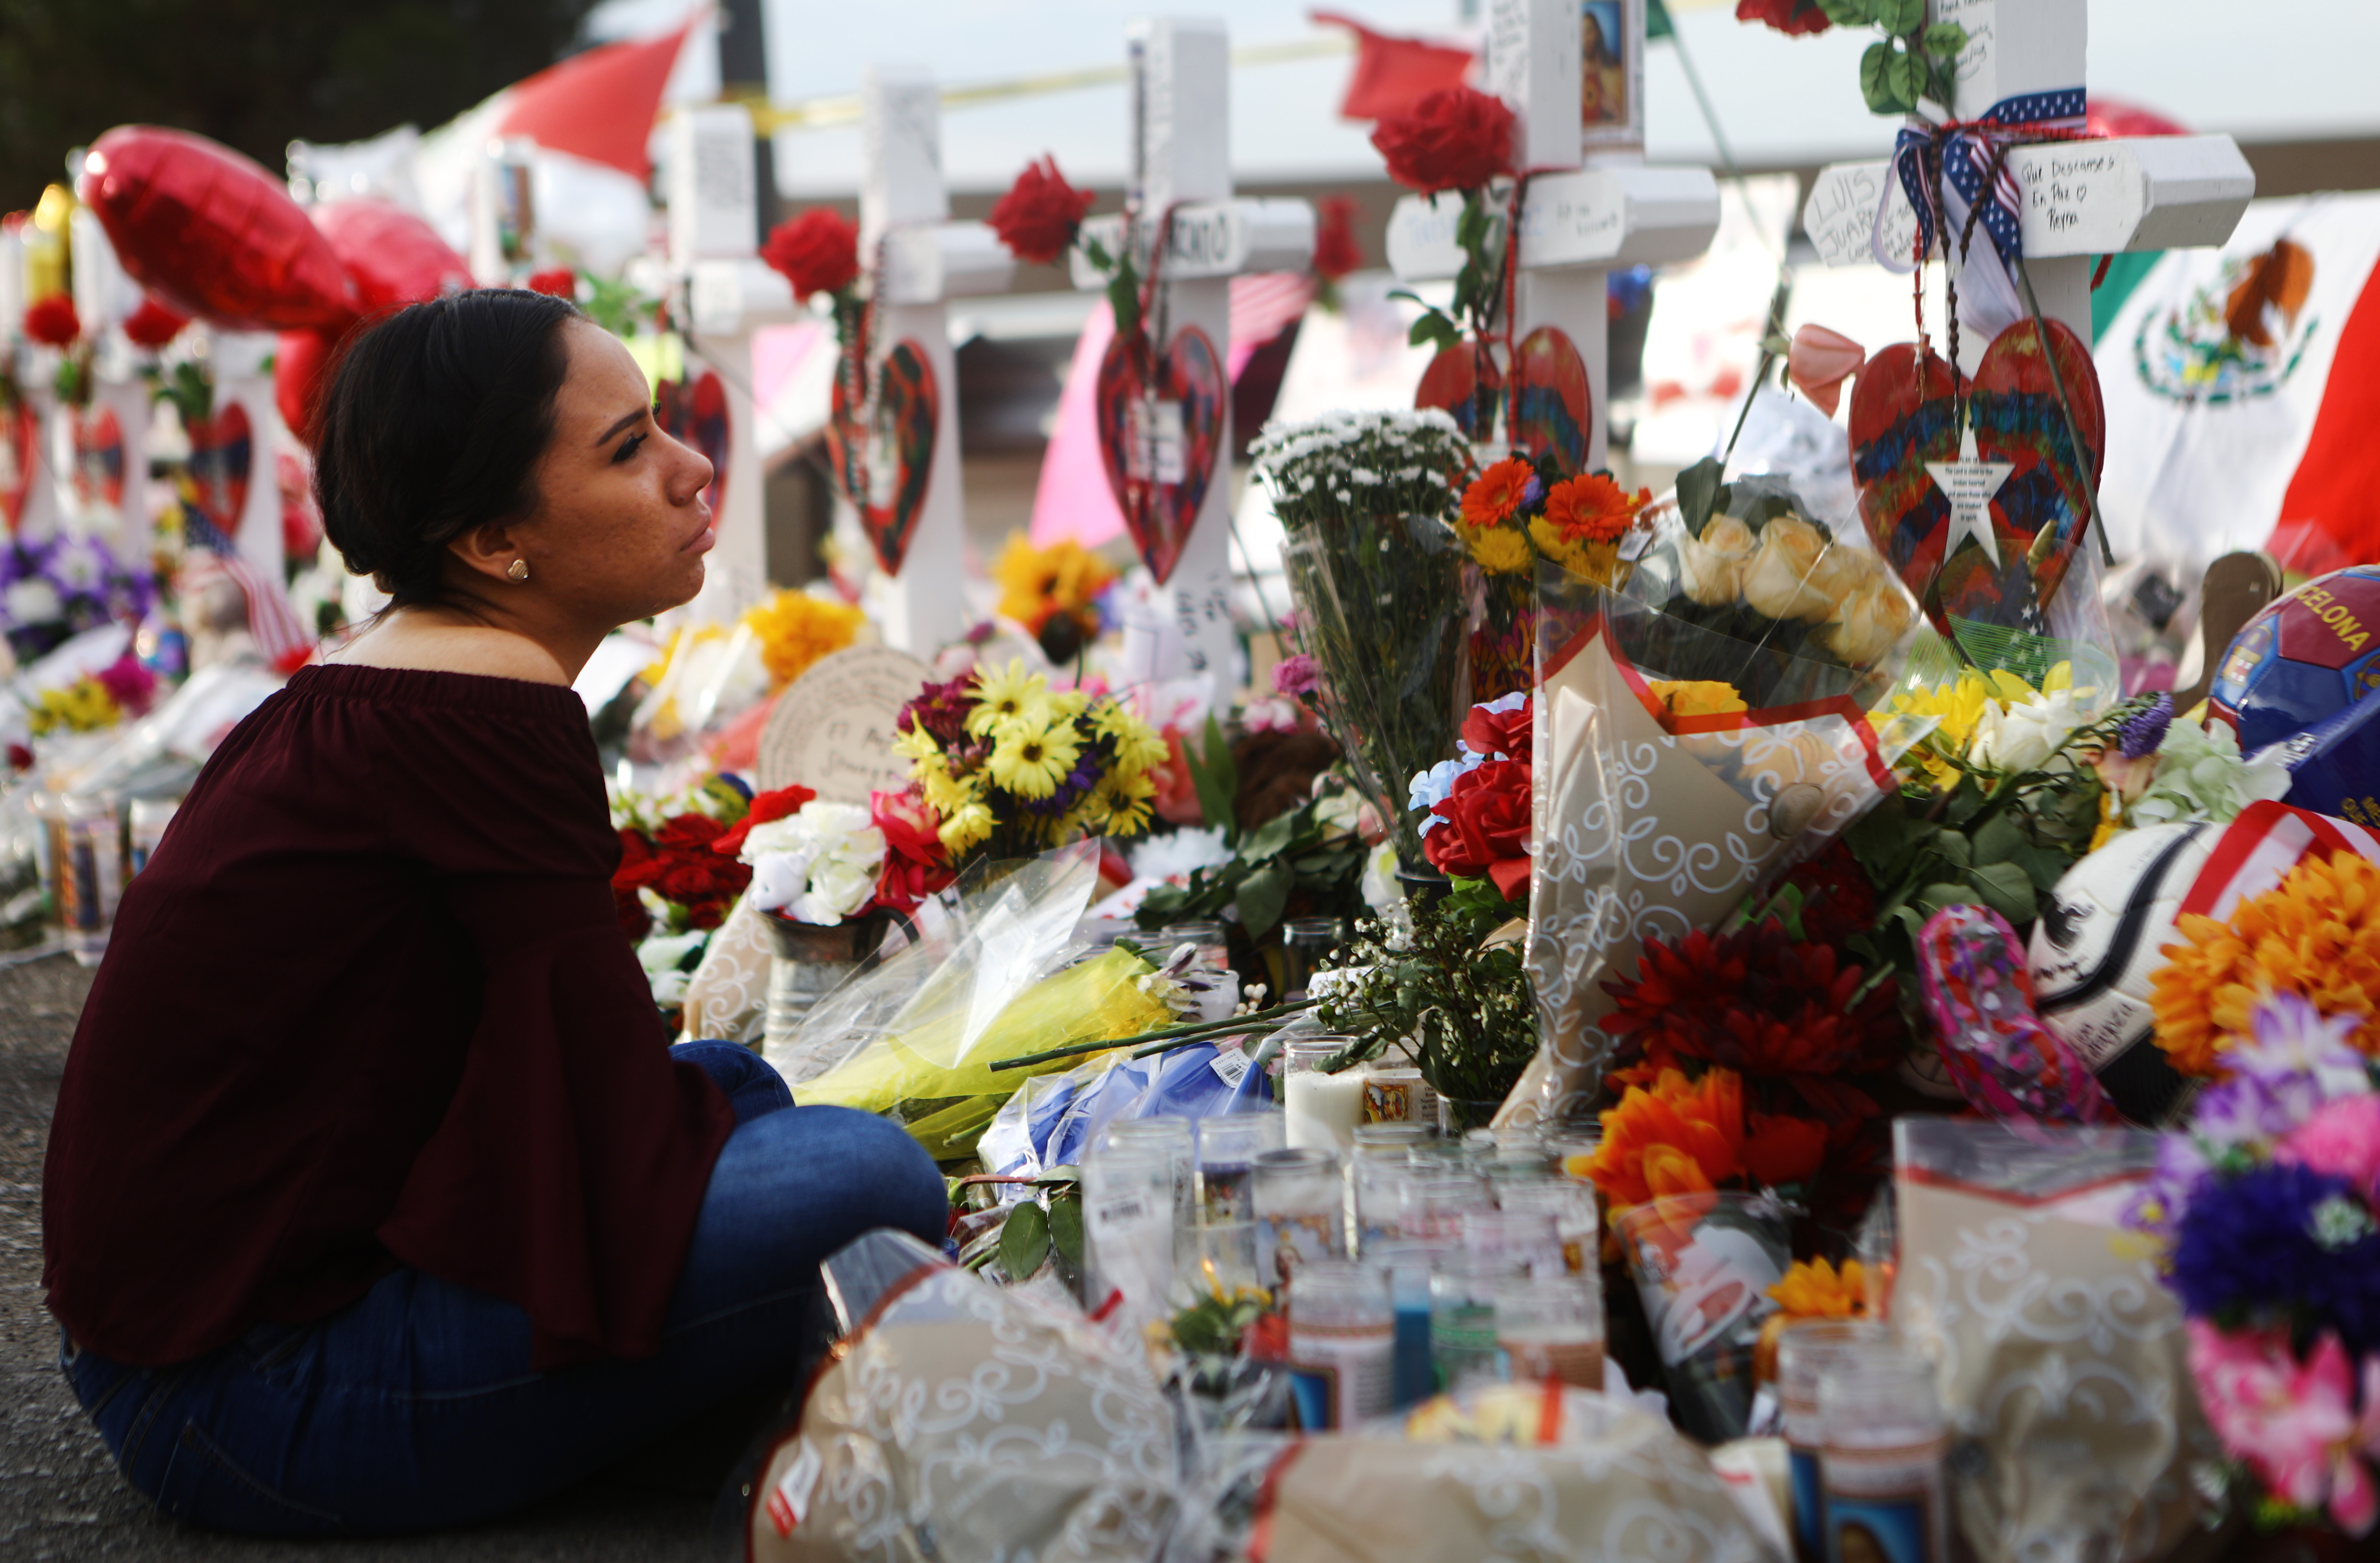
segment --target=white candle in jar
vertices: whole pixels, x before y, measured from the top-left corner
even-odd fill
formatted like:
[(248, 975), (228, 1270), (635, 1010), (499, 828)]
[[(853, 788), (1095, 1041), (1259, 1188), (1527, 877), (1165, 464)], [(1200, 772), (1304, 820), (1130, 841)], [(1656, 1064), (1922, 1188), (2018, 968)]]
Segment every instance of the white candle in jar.
[(1315, 1071), (1296, 1071), (1286, 1074), (1284, 1105), (1286, 1141), (1290, 1148), (1312, 1148), (1347, 1152), (1353, 1149), (1354, 1129), (1364, 1122), (1364, 1081), (1360, 1070), (1352, 1069), (1333, 1075)]

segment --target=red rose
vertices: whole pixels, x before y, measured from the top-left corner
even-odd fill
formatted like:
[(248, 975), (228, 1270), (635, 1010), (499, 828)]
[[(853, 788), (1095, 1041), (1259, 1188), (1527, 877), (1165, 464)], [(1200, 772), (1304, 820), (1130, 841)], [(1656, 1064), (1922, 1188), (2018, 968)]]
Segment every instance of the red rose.
[(1529, 767), (1519, 762), (1490, 760), (1458, 777), (1448, 796), (1431, 808), (1444, 822), (1424, 837), (1425, 853), (1432, 865), (1450, 877), (1490, 878), (1510, 901), (1525, 897), (1531, 866), (1531, 805)]
[(721, 834), (710, 842), (710, 851), (730, 857), (738, 856), (753, 826), (792, 816), (817, 795), (813, 790), (796, 784), (781, 789), (759, 793), (751, 799), (747, 814), (737, 825)]
[(565, 266), (534, 272), (526, 282), (529, 290), (559, 298), (576, 301), (577, 279), (574, 271)]
[(1338, 196), (1326, 198), (1318, 203), (1317, 234), (1311, 266), (1314, 274), (1333, 283), (1362, 266), (1362, 250), (1352, 227), (1356, 204), (1351, 197)]
[(63, 292), (43, 297), (27, 309), (23, 318), (23, 328), (27, 336), (36, 343), (57, 348), (67, 348), (80, 336), (82, 327), (71, 297)]
[(1514, 115), (1499, 98), (1466, 87), (1458, 87), (1424, 95), (1405, 114), (1380, 121), (1371, 138), (1395, 180), (1424, 194), (1483, 187), (1496, 176), (1511, 172)]
[(1739, 0), (1735, 13), (1739, 20), (1762, 23), (1789, 35), (1806, 35), (1826, 31), (1831, 23), (1817, 0)]
[(1516, 709), (1493, 712), (1476, 705), (1466, 717), (1461, 737), (1475, 754), (1490, 757), (1500, 754), (1525, 767), (1532, 761), (1533, 714), (1531, 701), (1524, 699)]
[(761, 259), (790, 280), (797, 301), (806, 302), (819, 293), (836, 293), (850, 285), (858, 276), (857, 230), (850, 221), (830, 208), (813, 208), (774, 228), (761, 250)]
[(124, 335), (137, 346), (152, 351), (166, 345), (188, 325), (189, 318), (162, 304), (152, 297), (145, 297), (142, 303), (123, 323)]
[(1057, 260), (1072, 244), (1082, 219), (1095, 199), (1092, 192), (1073, 188), (1059, 172), (1053, 157), (1046, 155), (1039, 162), (1027, 164), (1009, 191), (1001, 198), (989, 214), (989, 224), (1015, 257), (1031, 264), (1049, 264)]

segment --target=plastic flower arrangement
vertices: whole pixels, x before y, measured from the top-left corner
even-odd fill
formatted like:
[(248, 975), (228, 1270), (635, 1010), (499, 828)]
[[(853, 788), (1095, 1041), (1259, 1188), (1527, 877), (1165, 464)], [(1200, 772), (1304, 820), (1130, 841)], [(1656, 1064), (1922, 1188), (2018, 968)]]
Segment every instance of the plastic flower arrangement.
[(147, 570), (125, 563), (96, 537), (61, 537), (39, 542), (19, 536), (0, 549), (0, 627), (19, 660), (32, 660), (75, 634), (111, 622), (135, 621), (146, 615), (158, 596), (154, 579)]
[(905, 915), (953, 880), (931, 814), (915, 790), (873, 793), (868, 806), (818, 801), (808, 788), (792, 787), (758, 795), (745, 822), (715, 842), (713, 850), (735, 854), (753, 871), (747, 896), (756, 908), (811, 926), (832, 927), (848, 918), (885, 910)]
[(1491, 575), (1529, 574), (1541, 558), (1609, 588), (1623, 581), (1622, 540), (1634, 529), (1652, 497), (1648, 489), (1629, 496), (1606, 470), (1566, 478), (1550, 454), (1534, 462), (1512, 456), (1488, 466), (1464, 491), (1457, 529), (1474, 561)]
[(1087, 639), (1099, 634), (1103, 620), (1097, 604), (1117, 577), (1106, 561), (1069, 538), (1046, 548), (1035, 547), (1023, 532), (1012, 532), (993, 567), (993, 577), (1002, 589), (998, 612), (1038, 636), (1051, 619), (1062, 614), (1074, 619)]
[(673, 935), (718, 927), (748, 883), (752, 870), (731, 854), (716, 851), (713, 844), (744, 821), (752, 801), (738, 782), (715, 776), (677, 798), (658, 802), (625, 793), (613, 796), (613, 821), (621, 838), (622, 860), (612, 879), (615, 907), (622, 927), (631, 939), (643, 939), (648, 934)]
[(953, 864), (981, 850), (999, 859), (1028, 856), (1087, 834), (1133, 835), (1147, 827), (1156, 786), (1149, 773), (1170, 757), (1165, 742), (1115, 698), (1051, 688), (1047, 678), (1013, 660), (1004, 671), (981, 669), (948, 684), (928, 685), (899, 716), (895, 751), (910, 759), (920, 796), (939, 821), (938, 835)]
[(2199, 1097), (2188, 1128), (2165, 1136), (2155, 1174), (2130, 1218), (2166, 1242), (2168, 1279), (2187, 1312), (2192, 1369), (2208, 1419), (2234, 1463), (2225, 1474), (2226, 1490), (2253, 1496), (2260, 1526), (2328, 1523), (2352, 1536), (2369, 1536), (2380, 1521), (2380, 1100), (2370, 1058), (2351, 1043), (2358, 1017), (2326, 1014), (2301, 997), (2280, 992), (2259, 1001), (2222, 1055), (2230, 1073)]
[(851, 646), (867, 617), (860, 608), (788, 588), (747, 610), (740, 621), (753, 631), (759, 643), (761, 659), (774, 690), (783, 690), (820, 659)]
[(1425, 852), (1430, 864), (1456, 882), (1458, 893), (1472, 893), (1468, 884), (1486, 880), (1516, 915), (1524, 914), (1533, 863), (1530, 851), (1533, 711), (1529, 695), (1517, 692), (1474, 707), (1465, 721), (1455, 757), (1413, 777), (1408, 793), (1409, 807), (1418, 813)]
[(34, 736), (48, 736), (61, 732), (88, 733), (112, 728), (122, 719), (123, 709), (97, 676), (86, 675), (65, 686), (43, 690), (32, 697), (27, 712), (28, 724)]
[(2197, 1077), (2230, 1076), (2241, 1066), (2234, 1056), (2260, 1007), (2274, 994), (2302, 1000), (2346, 1026), (2345, 1040), (2365, 1057), (2380, 1059), (2380, 866), (2353, 852), (2305, 857), (2271, 891), (2240, 903), (2228, 923), (2189, 913), (2177, 921), (2181, 942), (2166, 946), (2167, 963), (2152, 977), (2151, 1002), (2156, 1020), (2156, 1041), (2176, 1071)]

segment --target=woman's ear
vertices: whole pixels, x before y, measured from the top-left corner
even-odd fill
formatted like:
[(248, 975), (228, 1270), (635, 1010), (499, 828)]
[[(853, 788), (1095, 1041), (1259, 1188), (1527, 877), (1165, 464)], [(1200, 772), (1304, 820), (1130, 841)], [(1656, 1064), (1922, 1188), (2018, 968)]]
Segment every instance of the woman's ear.
[[(492, 522), (462, 532), (446, 544), (449, 553), (471, 575), (499, 588), (516, 588), (527, 576), (524, 543), (504, 522)], [(524, 567), (516, 573), (516, 562)]]

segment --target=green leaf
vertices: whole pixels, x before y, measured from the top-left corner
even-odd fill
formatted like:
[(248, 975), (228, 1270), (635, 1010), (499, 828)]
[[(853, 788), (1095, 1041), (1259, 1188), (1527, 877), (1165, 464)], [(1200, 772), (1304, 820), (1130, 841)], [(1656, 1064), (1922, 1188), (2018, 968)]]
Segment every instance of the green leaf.
[(2051, 891), (2074, 861), (2069, 854), (2028, 842), (2010, 854), (2009, 860), (2024, 869), (2037, 891), (2045, 893)]
[(1715, 510), (1721, 490), (1721, 467), (1718, 459), (1707, 457), (1681, 471), (1674, 482), (1682, 522), (1690, 535), (1698, 538)]
[(2022, 826), (2012, 814), (2003, 813), (1994, 817), (1979, 827), (1971, 839), (1973, 849), (1972, 861), (1976, 864), (1996, 864), (2008, 861), (2016, 849), (2026, 843)]
[(1293, 875), (1288, 864), (1275, 859), (1260, 865), (1241, 882), (1236, 901), (1240, 919), (1252, 939), (1260, 939), (1279, 923), (1293, 883)]
[(1925, 0), (1880, 0), (1874, 7), (1878, 23), (1895, 35), (1905, 36), (1918, 33), (1925, 26)]
[(1048, 1226), (1050, 1240), (1061, 1258), (1068, 1265), (1078, 1268), (1083, 1265), (1085, 1256), (1085, 1232), (1082, 1207), (1079, 1199), (1064, 1198), (1052, 1201), (1048, 1211)]
[(1981, 865), (1968, 871), (1970, 881), (1981, 894), (1984, 903), (1999, 914), (2020, 929), (2035, 918), (2035, 890), (2026, 871), (2011, 862)]
[(1965, 836), (1954, 830), (1938, 830), (1929, 844), (1930, 850), (1938, 857), (1954, 866), (1964, 868), (1973, 860), (1973, 845)]
[(1408, 341), (1411, 345), (1433, 345), (1439, 350), (1459, 346), (1463, 335), (1458, 325), (1448, 316), (1431, 309), (1416, 319), (1409, 331)]
[(1038, 1271), (1050, 1251), (1050, 1229), (1048, 1216), (1039, 1204), (1028, 1201), (1016, 1206), (1004, 1225), (999, 1247), (1001, 1262), (1012, 1280), (1021, 1282)]
[(1238, 787), (1237, 769), (1219, 721), (1210, 711), (1197, 755), (1189, 758), (1189, 769), (1207, 827), (1223, 830), (1227, 844), (1237, 846), (1239, 835), (1234, 805)]
[(1954, 22), (1937, 22), (1925, 29), (1922, 38), (1923, 45), (1926, 53), (1939, 59), (1953, 60), (1965, 47), (1969, 40), (1969, 33), (1961, 24)]
[(1281, 854), (1289, 844), (1293, 835), (1296, 820), (1293, 812), (1277, 816), (1256, 830), (1242, 845), (1240, 852), (1242, 856), (1253, 862), (1262, 862)]
[(1891, 42), (1877, 42), (1870, 46), (1863, 55), (1860, 72), (1861, 90), (1867, 106), (1876, 114), (1891, 114), (1906, 112), (1908, 107), (1896, 95), (1892, 79), (1892, 67), (1900, 53)]
[(1874, 0), (1818, 0), (1819, 7), (1833, 24), (1845, 27), (1858, 27), (1867, 25), (1876, 20)]
[(1889, 68), (1893, 90), (1905, 111), (1913, 111), (1921, 98), (1927, 96), (1931, 86), (1931, 70), (1927, 61), (1914, 54), (1900, 53), (1891, 63)]
[(1919, 893), (1916, 899), (1918, 912), (1928, 918), (1948, 905), (1973, 903), (1978, 898), (1965, 884), (1943, 881), (1927, 885)]

